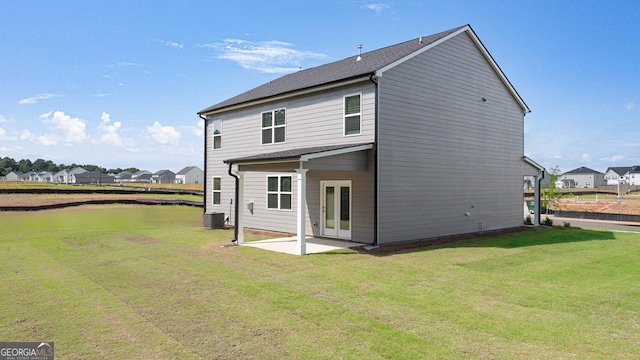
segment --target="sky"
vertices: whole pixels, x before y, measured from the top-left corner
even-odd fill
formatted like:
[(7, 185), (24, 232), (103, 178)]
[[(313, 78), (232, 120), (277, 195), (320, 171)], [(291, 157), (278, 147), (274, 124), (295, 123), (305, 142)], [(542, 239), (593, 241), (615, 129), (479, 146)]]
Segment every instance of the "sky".
[(90, 164), (110, 168), (169, 169), (176, 172), (188, 165), (204, 166), (203, 123), (196, 112), (288, 73), (357, 55), (357, 45), (362, 43), (364, 52), (464, 25), (469, 23), (532, 112), (525, 117), (523, 154), (547, 168), (557, 167), (563, 172), (584, 166), (603, 172), (609, 167), (640, 165), (640, 1), (492, 1), (349, 0), (335, 1), (209, 1), (51, 1), (1, 0), (0, 5), (0, 157), (35, 160), (40, 158), (60, 164)]

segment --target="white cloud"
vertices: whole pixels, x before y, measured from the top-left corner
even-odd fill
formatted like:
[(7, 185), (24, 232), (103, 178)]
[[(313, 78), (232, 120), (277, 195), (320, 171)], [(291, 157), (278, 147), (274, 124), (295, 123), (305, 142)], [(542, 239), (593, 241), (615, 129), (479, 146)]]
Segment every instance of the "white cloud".
[(225, 39), (222, 42), (202, 45), (200, 47), (217, 49), (220, 53), (216, 58), (230, 60), (235, 62), (242, 67), (249, 70), (254, 70), (265, 73), (283, 73), (297, 71), (299, 70), (304, 60), (309, 59), (326, 57), (326, 55), (312, 52), (293, 49), (293, 44), (277, 41), (254, 42), (238, 39)]
[(140, 67), (143, 65), (133, 62), (119, 62), (115, 65), (118, 67)]
[(86, 128), (86, 123), (84, 120), (77, 118), (73, 118), (60, 111), (56, 111), (43, 114), (40, 116), (44, 121), (46, 123), (54, 124), (56, 129), (62, 134), (62, 141), (69, 143), (78, 143), (83, 142), (87, 139)]
[(35, 136), (34, 134), (34, 141), (41, 145), (48, 146), (57, 145), (59, 141), (59, 137), (54, 134), (47, 134), (40, 136)]
[(121, 122), (117, 122), (111, 123), (110, 114), (103, 112), (101, 116), (101, 122), (99, 128), (103, 133), (100, 137), (100, 142), (118, 146), (123, 146), (123, 141), (119, 133), (122, 126)]
[(152, 126), (148, 126), (147, 128), (153, 139), (160, 144), (165, 145), (177, 146), (181, 135), (181, 133), (172, 126), (162, 126), (159, 122), (155, 121)]
[(618, 162), (624, 159), (624, 155), (614, 155), (610, 157), (604, 157), (599, 159), (600, 161), (607, 162)]
[(15, 123), (15, 120), (13, 119), (8, 119), (4, 117), (4, 116), (0, 114), (0, 123)]
[(636, 105), (634, 102), (630, 102), (626, 104), (625, 107), (626, 110), (631, 110), (635, 109)]
[(169, 41), (160, 40), (156, 40), (156, 41), (165, 46), (174, 48), (178, 49), (182, 49), (183, 48), (183, 44), (175, 42)]
[(109, 96), (111, 94), (105, 93), (101, 93), (103, 94), (95, 94), (91, 95), (91, 97), (95, 97), (97, 98)]
[(31, 133), (28, 129), (25, 129), (21, 131), (20, 136), (20, 140), (25, 141), (34, 141), (35, 139), (35, 135)]
[(374, 11), (379, 14), (386, 9), (390, 8), (390, 5), (379, 3), (370, 3), (362, 6), (362, 8)]
[(56, 97), (59, 97), (60, 95), (53, 94), (47, 93), (48, 94), (43, 94), (37, 95), (33, 97), (22, 99), (18, 101), (18, 104), (34, 104), (38, 102), (40, 100), (44, 100)]
[(6, 140), (7, 138), (6, 134), (6, 130), (4, 128), (0, 127), (0, 140)]
[(589, 160), (590, 156), (589, 154), (585, 153), (582, 156), (582, 160), (584, 161)]

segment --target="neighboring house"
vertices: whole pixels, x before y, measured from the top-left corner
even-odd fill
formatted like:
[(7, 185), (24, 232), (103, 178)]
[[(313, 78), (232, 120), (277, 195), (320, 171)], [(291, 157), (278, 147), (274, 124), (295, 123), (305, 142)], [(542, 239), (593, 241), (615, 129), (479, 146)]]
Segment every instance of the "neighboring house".
[(132, 173), (131, 180), (133, 182), (140, 182), (147, 183), (151, 181), (151, 179), (152, 173), (146, 170), (140, 170), (133, 174)]
[(640, 185), (640, 166), (632, 166), (628, 173), (629, 181), (630, 186), (631, 185)]
[(43, 182), (53, 182), (53, 177), (54, 175), (50, 172), (39, 172), (41, 173), (37, 173), (33, 178), (34, 181)]
[(604, 174), (595, 170), (585, 167), (581, 167), (567, 172), (561, 175), (560, 179), (563, 183), (563, 188), (596, 188), (600, 186), (605, 185), (605, 181)]
[[(524, 189), (528, 190), (535, 189), (536, 185), (536, 180), (537, 180), (536, 176), (524, 176), (523, 183), (523, 185)], [(541, 188), (546, 188), (548, 187), (550, 183), (551, 176), (545, 169), (544, 171), (544, 175), (543, 177), (539, 183)]]
[(114, 183), (114, 177), (110, 175), (94, 171), (86, 171), (85, 173), (74, 174), (75, 184), (99, 184)]
[(22, 180), (25, 181), (35, 181), (35, 179), (37, 175), (38, 174), (32, 171), (29, 171), (29, 172), (22, 174)]
[(19, 171), (12, 171), (5, 175), (6, 180), (13, 181), (21, 181), (22, 179), (23, 173)]
[(173, 184), (175, 181), (175, 173), (170, 170), (160, 170), (151, 175), (151, 183), (160, 184)]
[[(237, 209), (229, 217), (236, 230), (236, 242), (243, 242), (243, 227), (297, 234), (298, 253), (305, 254), (305, 235), (334, 238), (376, 245), (413, 241), (438, 237), (520, 227), (523, 222), (523, 180), (525, 175), (536, 176), (535, 183), (542, 177), (544, 168), (523, 156), (523, 121), (529, 109), (470, 26), (466, 25), (433, 35), (419, 38), (287, 75), (207, 108), (198, 113), (205, 121), (205, 213), (222, 212), (232, 200)], [(539, 188), (535, 192), (539, 205)]]
[(81, 167), (74, 167), (76, 168), (62, 170), (53, 175), (53, 183), (62, 183), (66, 184), (75, 183), (75, 175), (85, 173), (88, 171)]
[(628, 184), (629, 182), (629, 172), (633, 167), (629, 166), (627, 167), (610, 167), (605, 171), (604, 176), (607, 185)]
[(178, 184), (196, 184), (203, 183), (203, 178), (204, 174), (203, 170), (196, 166), (189, 166), (184, 168), (177, 173), (176, 172), (175, 183)]
[(132, 173), (128, 171), (123, 171), (115, 175), (115, 182), (123, 183), (124, 182), (130, 182), (132, 178)]

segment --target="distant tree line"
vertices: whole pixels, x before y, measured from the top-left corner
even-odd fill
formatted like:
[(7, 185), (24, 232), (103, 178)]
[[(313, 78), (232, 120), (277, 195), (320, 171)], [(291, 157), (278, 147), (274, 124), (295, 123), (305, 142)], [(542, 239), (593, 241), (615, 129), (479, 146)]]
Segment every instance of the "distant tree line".
[(81, 167), (88, 171), (92, 171), (104, 173), (112, 173), (116, 174), (124, 171), (128, 171), (132, 173), (139, 171), (139, 169), (132, 167), (124, 169), (118, 168), (112, 169), (108, 169), (95, 165), (86, 164), (84, 165), (79, 165), (74, 163), (70, 165), (60, 164), (56, 164), (50, 160), (38, 159), (32, 162), (30, 159), (24, 159), (17, 161), (12, 158), (5, 157), (0, 159), (0, 176), (4, 176), (13, 171), (18, 171), (22, 173), (35, 172), (50, 172), (54, 173), (66, 169), (71, 169), (77, 167)]

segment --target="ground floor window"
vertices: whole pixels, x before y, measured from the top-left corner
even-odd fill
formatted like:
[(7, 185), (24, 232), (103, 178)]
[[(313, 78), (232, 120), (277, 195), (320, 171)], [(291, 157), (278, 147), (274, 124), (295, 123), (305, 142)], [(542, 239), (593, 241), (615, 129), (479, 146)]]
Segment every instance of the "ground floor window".
[(267, 209), (282, 210), (292, 210), (292, 176), (277, 175), (279, 176), (267, 176)]
[(221, 177), (213, 177), (213, 191), (212, 195), (213, 205), (221, 205)]

